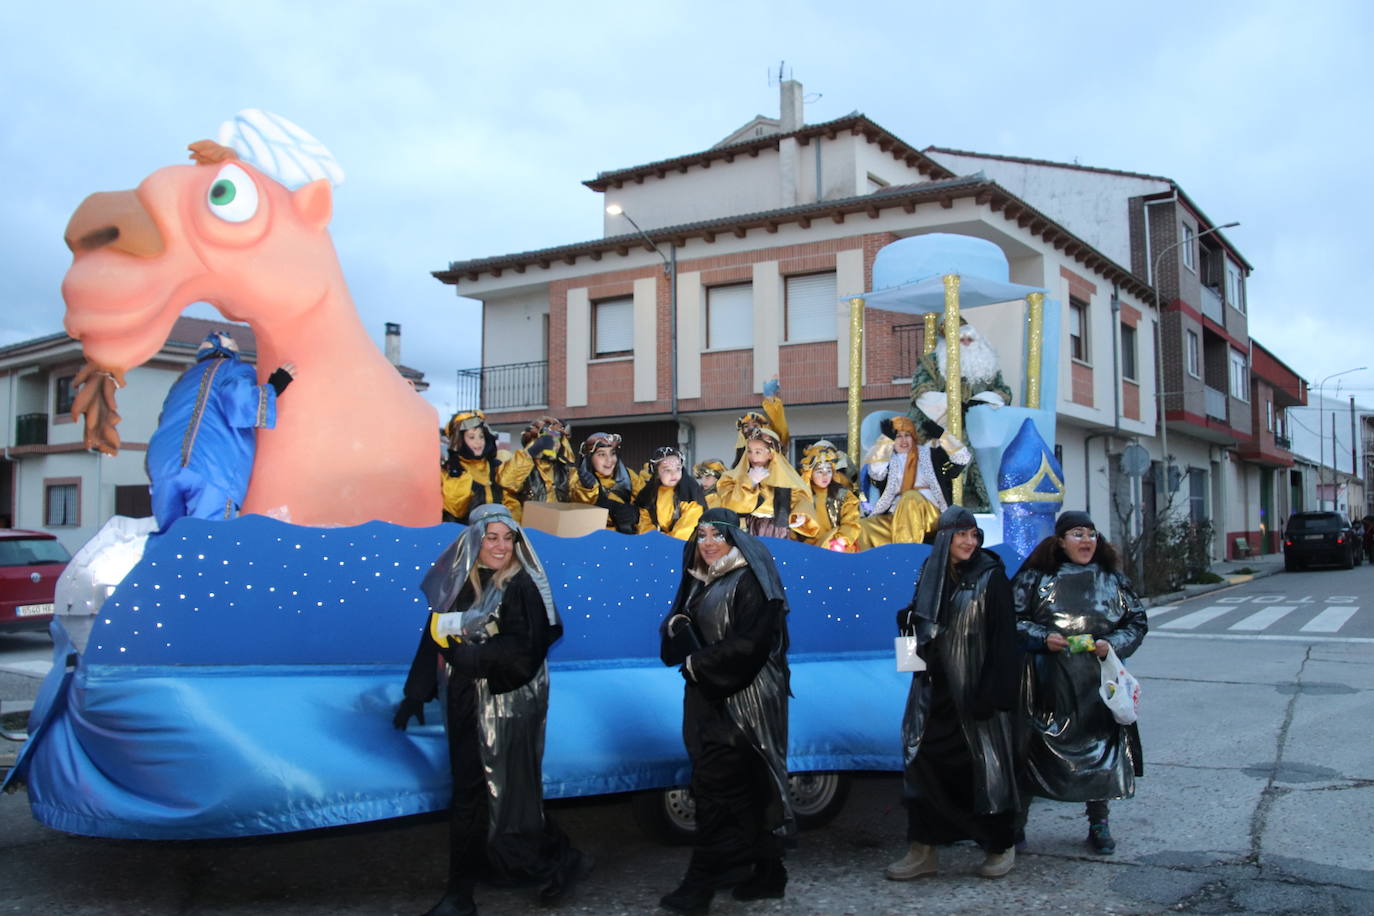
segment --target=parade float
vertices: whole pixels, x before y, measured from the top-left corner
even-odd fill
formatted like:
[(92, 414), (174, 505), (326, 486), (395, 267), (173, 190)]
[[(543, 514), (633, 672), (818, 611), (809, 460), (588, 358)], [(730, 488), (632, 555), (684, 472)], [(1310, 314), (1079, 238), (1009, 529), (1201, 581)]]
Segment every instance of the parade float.
[[(194, 165), (162, 168), (132, 192), (93, 196), (77, 210), (67, 235), (75, 260), (63, 286), (69, 332), (84, 344), (89, 392), (80, 400), (91, 448), (118, 449), (116, 393), (124, 372), (154, 354), (182, 307), (203, 300), (255, 328), (261, 367), (293, 359), (303, 371), (280, 405), (277, 428), (261, 431), (243, 516), (226, 522), (187, 518), (148, 538), (146, 525), (117, 524), (73, 563), (85, 576), (53, 623), (54, 663), (32, 708), (27, 739), (5, 785), (25, 784), (35, 819), (63, 832), (115, 838), (196, 839), (288, 832), (443, 810), (451, 793), (440, 702), (430, 703), (423, 726), (397, 732), (391, 721), (427, 610), (420, 578), (459, 529), (439, 523), (434, 416), (365, 337), (326, 233), (337, 166), (313, 138), (279, 118), (245, 111), (215, 143), (193, 144)], [(681, 739), (681, 677), (658, 660), (658, 628), (678, 579), (682, 543), (657, 533), (629, 537), (606, 531), (565, 539), (531, 529), (529, 537), (546, 568), (566, 633), (550, 652), (551, 695), (543, 773), (549, 799), (631, 791), (680, 827), (689, 824), (688, 763)], [(822, 818), (842, 801), (835, 772), (901, 769), (899, 729), (908, 675), (897, 673), (892, 651), (895, 614), (908, 603), (927, 546), (898, 543), (852, 555), (780, 540), (771, 544), (790, 602), (792, 692), (789, 758), (801, 814)], [(851, 297), (853, 368), (859, 369), (865, 307), (919, 314), (949, 331), (950, 429), (964, 435), (956, 332), (961, 309), (1022, 304), (1022, 405), (969, 411), (966, 433), (986, 481), (995, 481), (999, 499), (981, 521), (1011, 571), (1050, 528), (1062, 500), (1062, 474), (1052, 454), (1058, 307), (1039, 289), (1009, 283), (1006, 257), (989, 241), (944, 235), (902, 239), (877, 254), (873, 290)], [(850, 397), (850, 442), (861, 441), (857, 376)], [(243, 206), (224, 211), (225, 181)], [(331, 457), (327, 474), (316, 470), (325, 441)]]

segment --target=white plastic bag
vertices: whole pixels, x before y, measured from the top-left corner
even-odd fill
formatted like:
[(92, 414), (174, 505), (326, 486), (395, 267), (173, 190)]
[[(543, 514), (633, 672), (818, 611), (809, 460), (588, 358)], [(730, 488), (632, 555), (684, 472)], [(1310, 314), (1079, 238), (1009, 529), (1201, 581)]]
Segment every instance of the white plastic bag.
[(898, 672), (917, 672), (926, 670), (925, 662), (917, 653), (919, 646), (917, 636), (895, 636), (894, 645)]
[(1113, 649), (1109, 648), (1107, 656), (1101, 660), (1101, 681), (1099, 692), (1117, 722), (1121, 724), (1131, 724), (1137, 721), (1140, 698), (1140, 684), (1125, 668)]

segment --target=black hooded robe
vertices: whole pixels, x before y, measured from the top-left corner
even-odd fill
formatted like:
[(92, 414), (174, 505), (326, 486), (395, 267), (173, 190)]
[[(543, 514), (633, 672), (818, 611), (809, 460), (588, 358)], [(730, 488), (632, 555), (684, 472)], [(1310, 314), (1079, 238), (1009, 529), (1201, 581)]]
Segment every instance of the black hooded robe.
[[(771, 558), (755, 538), (736, 528), (727, 534), (745, 562), (703, 582), (685, 571), (670, 617), (681, 613), (693, 618), (704, 646), (690, 654), (690, 674), (684, 669), (683, 737), (692, 765), (691, 787), (696, 803), (696, 839), (688, 871), (689, 880), (707, 884), (761, 860), (779, 859), (796, 834), (786, 773), (788, 696), (786, 604)], [(665, 631), (661, 654), (666, 664), (681, 663)], [(685, 551), (685, 566), (690, 569), (696, 554), (696, 540), (690, 540)], [(712, 509), (702, 519), (723, 513), (736, 517), (730, 510)]]
[(914, 673), (902, 724), (905, 759), (903, 790), (908, 812), (908, 840), (934, 846), (971, 838), (988, 852), (999, 852), (1013, 846), (1019, 800), (1017, 789), (1013, 712), (1017, 701), (1020, 660), (1010, 588), (1001, 559), (982, 548), (945, 578), (934, 637), (920, 651), (928, 669)]
[(1026, 568), (1015, 578), (1014, 595), (1018, 630), (1027, 648), (1023, 703), (1028, 736), (1023, 785), (1030, 794), (1055, 800), (1090, 802), (1133, 797), (1135, 777), (1143, 775), (1143, 760), (1137, 724), (1118, 724), (1099, 695), (1101, 664), (1093, 653), (1049, 652), (1044, 641), (1052, 631), (1067, 636), (1086, 634), (1108, 641), (1119, 658), (1126, 659), (1139, 647), (1148, 630), (1147, 614), (1124, 576), (1094, 563), (1082, 565), (1064, 561), (1053, 574)]

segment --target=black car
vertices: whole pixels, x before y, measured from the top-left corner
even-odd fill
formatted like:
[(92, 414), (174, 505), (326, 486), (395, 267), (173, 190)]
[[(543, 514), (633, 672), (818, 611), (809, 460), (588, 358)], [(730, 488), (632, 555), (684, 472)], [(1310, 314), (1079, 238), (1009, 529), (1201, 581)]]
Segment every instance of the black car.
[(1346, 569), (1350, 569), (1362, 560), (1362, 545), (1349, 520), (1339, 513), (1331, 511), (1296, 512), (1291, 516), (1285, 530), (1284, 543), (1285, 569), (1295, 571), (1313, 563), (1337, 564)]

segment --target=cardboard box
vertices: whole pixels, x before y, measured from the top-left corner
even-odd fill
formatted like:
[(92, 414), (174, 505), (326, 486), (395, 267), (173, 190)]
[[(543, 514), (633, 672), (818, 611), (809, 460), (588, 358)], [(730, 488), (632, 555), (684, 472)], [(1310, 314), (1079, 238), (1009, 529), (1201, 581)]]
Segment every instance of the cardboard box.
[(600, 530), (606, 530), (609, 511), (602, 507), (587, 505), (537, 501), (528, 501), (523, 504), (522, 525), (561, 537), (575, 538)]

